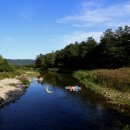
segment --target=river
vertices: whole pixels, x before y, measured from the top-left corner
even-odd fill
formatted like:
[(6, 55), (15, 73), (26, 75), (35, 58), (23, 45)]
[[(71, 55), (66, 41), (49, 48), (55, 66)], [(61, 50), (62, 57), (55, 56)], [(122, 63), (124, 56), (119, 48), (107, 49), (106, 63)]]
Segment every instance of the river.
[[(102, 97), (91, 92), (81, 85), (74, 79), (73, 79), (71, 75), (65, 74), (48, 73), (44, 77), (44, 81), (45, 82), (41, 83), (36, 80), (33, 80), (30, 85), (25, 94), (18, 100), (0, 109), (0, 130), (119, 130), (127, 124), (130, 125), (130, 116), (106, 107), (102, 98)], [(82, 89), (76, 93), (75, 91), (71, 92), (64, 87), (70, 85), (79, 85)], [(46, 90), (47, 85), (49, 90), (54, 92), (48, 93)]]

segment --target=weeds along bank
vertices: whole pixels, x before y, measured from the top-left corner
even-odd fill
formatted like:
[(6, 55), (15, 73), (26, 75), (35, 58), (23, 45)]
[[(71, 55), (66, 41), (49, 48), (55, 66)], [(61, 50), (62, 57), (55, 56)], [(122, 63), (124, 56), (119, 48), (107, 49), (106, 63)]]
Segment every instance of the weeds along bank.
[(124, 105), (129, 105), (130, 107), (130, 68), (121, 68), (119, 69), (112, 70), (105, 69), (89, 71), (82, 71), (82, 70), (74, 72), (73, 75), (73, 76), (86, 86), (88, 88), (102, 95), (108, 99), (108, 102), (115, 104)]

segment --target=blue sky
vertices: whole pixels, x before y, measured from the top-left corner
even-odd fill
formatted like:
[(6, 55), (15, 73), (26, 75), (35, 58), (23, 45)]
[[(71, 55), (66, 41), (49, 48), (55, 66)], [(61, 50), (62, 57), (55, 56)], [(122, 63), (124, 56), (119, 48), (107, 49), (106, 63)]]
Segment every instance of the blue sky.
[(45, 54), (52, 51), (63, 48), (70, 43), (78, 41), (86, 40), (88, 36), (93, 36), (98, 42), (102, 33), (102, 32), (109, 28), (115, 29), (120, 26), (126, 25), (130, 25), (130, 0), (0, 0), (0, 53), (3, 57), (7, 58), (16, 59), (35, 59), (36, 55), (41, 53)]

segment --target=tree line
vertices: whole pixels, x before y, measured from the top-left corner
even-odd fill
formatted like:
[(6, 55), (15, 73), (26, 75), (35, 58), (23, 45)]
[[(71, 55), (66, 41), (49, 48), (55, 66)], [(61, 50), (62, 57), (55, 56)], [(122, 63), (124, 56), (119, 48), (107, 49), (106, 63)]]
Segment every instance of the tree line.
[(63, 68), (75, 70), (80, 69), (91, 69), (110, 68), (118, 68), (130, 65), (130, 28), (129, 26), (125, 26), (123, 27), (118, 27), (116, 30), (108, 29), (103, 33), (100, 39), (100, 41), (98, 44), (96, 41), (93, 37), (88, 37), (86, 41), (72, 43), (68, 45), (63, 49), (50, 53), (46, 54), (42, 54), (38, 55), (35, 61), (35, 67), (43, 70), (47, 70), (49, 68)]

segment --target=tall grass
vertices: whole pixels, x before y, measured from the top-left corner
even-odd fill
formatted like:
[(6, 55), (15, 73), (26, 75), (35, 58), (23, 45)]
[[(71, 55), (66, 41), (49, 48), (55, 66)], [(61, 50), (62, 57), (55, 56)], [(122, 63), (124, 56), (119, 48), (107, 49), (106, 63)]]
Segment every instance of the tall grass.
[(1, 72), (0, 75), (0, 80), (6, 78), (13, 78), (17, 75), (18, 75), (22, 74), (16, 71), (13, 72)]
[(73, 74), (73, 78), (74, 77), (77, 79), (88, 88), (93, 91), (99, 94), (100, 94), (106, 98), (109, 103), (113, 104), (117, 104), (118, 106), (123, 105), (125, 105), (130, 106), (130, 68), (120, 68), (122, 69), (118, 69), (112, 70), (104, 69), (89, 71), (82, 71), (82, 70), (74, 72)]
[(79, 80), (82, 80), (86, 78), (89, 79), (94, 82), (99, 84), (104, 85), (108, 87), (113, 87), (119, 90), (126, 90), (127, 88), (127, 91), (130, 87), (130, 68), (123, 68), (119, 69), (112, 70), (104, 69), (99, 70), (87, 71), (79, 71), (74, 73), (77, 73), (77, 76)]
[(19, 76), (25, 74), (32, 78), (35, 77), (39, 76), (41, 74), (39, 72), (35, 71), (32, 69), (18, 68), (17, 67), (14, 71), (10, 72), (0, 72), (0, 80), (6, 78), (13, 78), (17, 76)]

